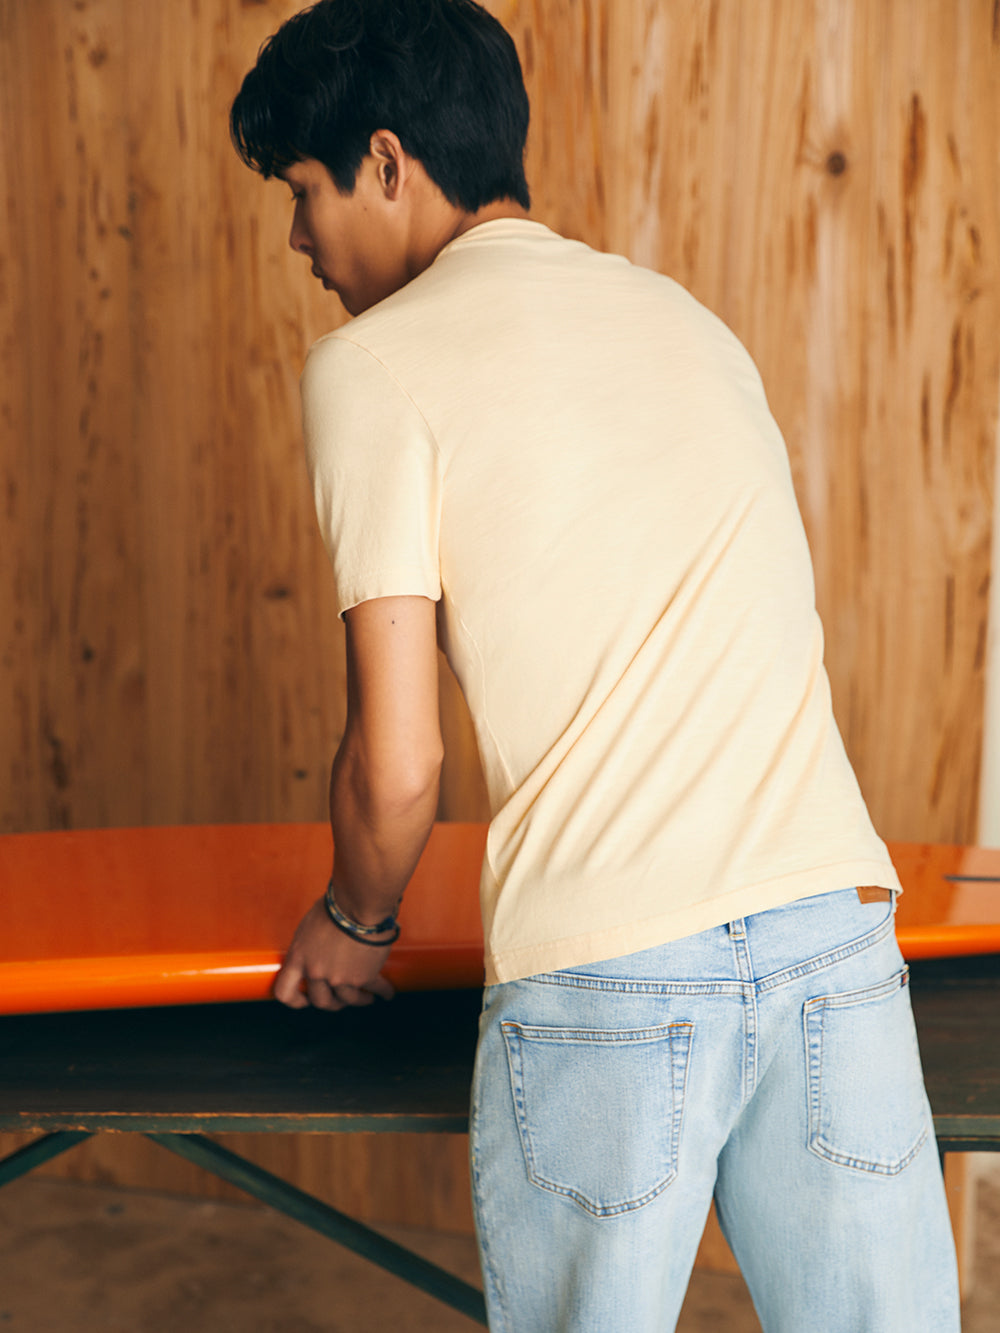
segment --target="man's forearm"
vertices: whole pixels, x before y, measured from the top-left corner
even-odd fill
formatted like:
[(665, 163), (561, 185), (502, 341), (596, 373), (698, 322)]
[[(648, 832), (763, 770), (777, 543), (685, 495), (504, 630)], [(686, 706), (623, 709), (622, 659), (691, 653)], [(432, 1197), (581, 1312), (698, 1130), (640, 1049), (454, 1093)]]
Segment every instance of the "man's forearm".
[(376, 769), (366, 761), (362, 746), (349, 733), (338, 751), (332, 769), (330, 789), (330, 814), (334, 845), (333, 884), (338, 905), (347, 915), (364, 924), (376, 924), (394, 911), (413, 872), (429, 836), (436, 816), (440, 773), (440, 755), (424, 755), (406, 774)]
[(350, 925), (376, 926), (394, 912), (429, 836), (436, 813), (443, 750), (438, 711), (438, 673), (435, 603), (423, 596), (377, 598), (347, 609), (346, 620), (347, 708), (345, 734), (334, 761), (330, 787), (330, 811), (334, 842), (333, 891), (337, 911), (319, 899), (300, 922), (274, 987), (276, 998), (296, 1009), (309, 1003), (328, 1010), (371, 1002), (374, 995), (389, 997), (393, 988), (380, 972), (398, 931), (359, 933)]

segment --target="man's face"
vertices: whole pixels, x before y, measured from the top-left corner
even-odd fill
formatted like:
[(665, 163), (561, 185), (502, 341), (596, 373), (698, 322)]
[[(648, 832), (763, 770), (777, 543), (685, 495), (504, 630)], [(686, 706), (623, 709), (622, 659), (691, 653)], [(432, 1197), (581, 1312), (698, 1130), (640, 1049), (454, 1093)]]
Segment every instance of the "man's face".
[(352, 195), (341, 194), (325, 166), (315, 159), (303, 159), (284, 168), (280, 175), (291, 189), (295, 204), (289, 243), (292, 249), (310, 258), (313, 274), (321, 279), (325, 288), (336, 292), (350, 315), (357, 315), (402, 287), (411, 277), (407, 270), (405, 238), (400, 230), (399, 219), (381, 184), (375, 159), (369, 155), (362, 162)]

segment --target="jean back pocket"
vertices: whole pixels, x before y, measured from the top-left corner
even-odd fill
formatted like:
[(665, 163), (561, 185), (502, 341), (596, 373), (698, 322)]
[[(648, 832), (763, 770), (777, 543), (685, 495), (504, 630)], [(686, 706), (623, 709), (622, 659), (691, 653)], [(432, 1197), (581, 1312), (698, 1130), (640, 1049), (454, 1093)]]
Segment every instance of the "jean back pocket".
[(529, 1179), (538, 1187), (564, 1195), (593, 1216), (608, 1217), (638, 1209), (662, 1192), (675, 1177), (693, 1025), (687, 1022), (624, 1030), (536, 1027), (508, 1021), (502, 1023), (520, 1137)]
[(862, 990), (814, 998), (806, 1002), (803, 1015), (808, 1077), (809, 1119), (809, 1149), (818, 1156), (837, 1165), (889, 1176), (900, 1173), (917, 1153), (927, 1137), (930, 1121), (908, 991), (908, 972), (905, 968), (885, 982)]

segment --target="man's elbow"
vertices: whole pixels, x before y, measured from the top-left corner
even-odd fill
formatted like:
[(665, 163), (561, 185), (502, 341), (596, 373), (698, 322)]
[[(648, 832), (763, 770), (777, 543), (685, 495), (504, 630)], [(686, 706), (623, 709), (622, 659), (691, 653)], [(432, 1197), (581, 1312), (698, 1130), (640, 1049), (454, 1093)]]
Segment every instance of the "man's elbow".
[(436, 808), (444, 755), (442, 746), (430, 749), (418, 756), (411, 756), (393, 766), (393, 773), (383, 775), (384, 800), (398, 813), (412, 812), (429, 807)]
[(363, 811), (367, 822), (374, 824), (393, 823), (421, 817), (432, 819), (436, 809), (444, 754), (442, 744), (429, 744), (417, 752), (383, 757), (380, 761), (351, 765), (351, 785), (356, 806)]

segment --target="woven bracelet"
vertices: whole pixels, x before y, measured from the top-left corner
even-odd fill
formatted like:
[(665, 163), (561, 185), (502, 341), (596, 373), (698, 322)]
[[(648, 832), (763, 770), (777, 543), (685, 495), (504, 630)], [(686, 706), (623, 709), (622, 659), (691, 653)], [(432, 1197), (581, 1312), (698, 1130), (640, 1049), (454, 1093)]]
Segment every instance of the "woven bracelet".
[[(337, 928), (356, 942), (375, 947), (386, 947), (396, 942), (400, 934), (400, 925), (393, 913), (376, 925), (365, 925), (350, 918), (337, 905), (333, 891), (332, 878), (328, 884), (324, 899), (325, 908), (330, 919)], [(391, 937), (384, 939), (374, 939), (373, 936), (380, 935), (392, 930)]]

